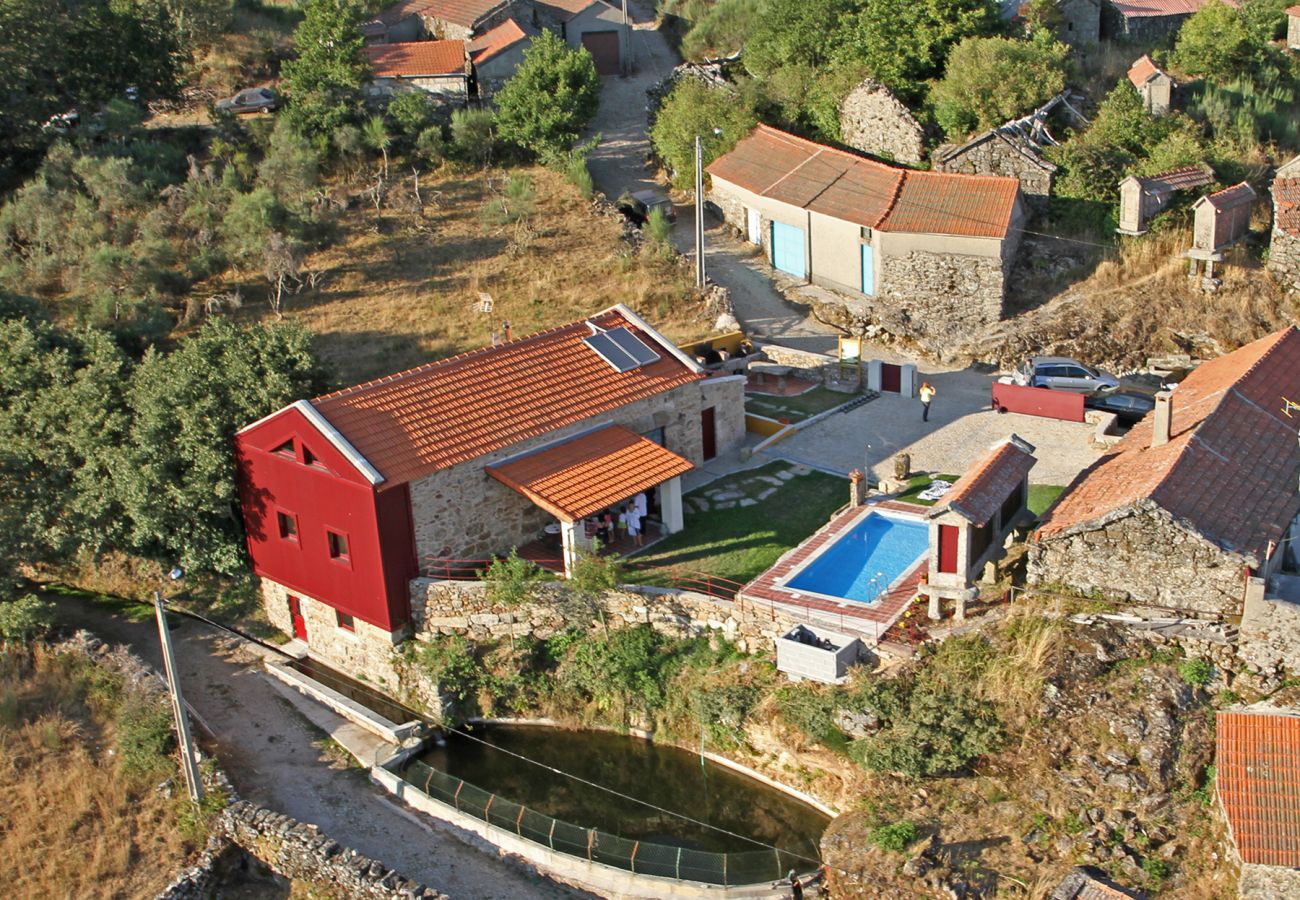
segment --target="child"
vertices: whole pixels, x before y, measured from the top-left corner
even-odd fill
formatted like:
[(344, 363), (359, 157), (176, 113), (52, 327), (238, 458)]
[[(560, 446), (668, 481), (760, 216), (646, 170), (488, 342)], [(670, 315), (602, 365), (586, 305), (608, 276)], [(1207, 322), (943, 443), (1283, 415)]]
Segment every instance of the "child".
[(629, 521), (628, 508), (625, 506), (620, 508), (617, 520), (618, 539), (621, 541), (628, 533)]

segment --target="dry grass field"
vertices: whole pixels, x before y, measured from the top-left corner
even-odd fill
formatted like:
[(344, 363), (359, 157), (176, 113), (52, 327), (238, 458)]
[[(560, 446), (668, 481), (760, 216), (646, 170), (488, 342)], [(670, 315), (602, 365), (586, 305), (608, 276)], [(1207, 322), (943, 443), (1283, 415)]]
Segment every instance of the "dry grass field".
[[(358, 202), (341, 214), (336, 242), (307, 258), (302, 269), (315, 274), (317, 283), (286, 299), (282, 315), (302, 323), (318, 335), (318, 351), (340, 385), (354, 383), (490, 344), (508, 320), (515, 337), (568, 322), (617, 303), (627, 304), (676, 341), (708, 335), (712, 323), (697, 318), (689, 268), (632, 249), (622, 237), (622, 219), (594, 214), (590, 203), (557, 172), (539, 166), (510, 170), (532, 180), (532, 212), (519, 222), (501, 225), (489, 208), (505, 190), (507, 174), (499, 170), (466, 172), (449, 169), (421, 178), (422, 214), (411, 200), (412, 176), (393, 172), (394, 184), (377, 228), (374, 207)], [(249, 272), (241, 288), (244, 315), (272, 319), (267, 281)], [(483, 292), (492, 298), (492, 312), (480, 312)]]

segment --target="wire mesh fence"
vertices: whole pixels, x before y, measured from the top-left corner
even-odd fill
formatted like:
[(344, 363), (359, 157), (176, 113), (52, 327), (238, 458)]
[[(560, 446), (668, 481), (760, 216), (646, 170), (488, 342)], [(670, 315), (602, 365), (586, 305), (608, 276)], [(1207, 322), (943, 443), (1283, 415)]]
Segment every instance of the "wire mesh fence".
[(642, 874), (730, 886), (776, 881), (789, 869), (806, 869), (808, 860), (776, 849), (730, 852), (713, 852), (629, 839), (602, 830), (579, 827), (504, 799), (417, 760), (411, 760), (402, 772), (403, 778), (430, 797), (465, 813), (560, 853)]

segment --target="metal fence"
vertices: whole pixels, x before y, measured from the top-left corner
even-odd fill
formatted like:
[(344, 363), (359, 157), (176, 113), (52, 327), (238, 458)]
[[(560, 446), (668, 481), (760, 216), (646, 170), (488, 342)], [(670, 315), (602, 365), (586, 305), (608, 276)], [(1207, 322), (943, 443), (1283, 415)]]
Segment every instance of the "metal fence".
[[(734, 600), (745, 584), (708, 573), (673, 567), (657, 566), (630, 560), (622, 563), (623, 570), (630, 583), (692, 591), (719, 599)], [(420, 573), (425, 577), (451, 581), (480, 581), (495, 560), (489, 559), (457, 559), (437, 557), (426, 557), (420, 561)], [(544, 577), (561, 579), (563, 570), (563, 561), (559, 557), (549, 558), (530, 556), (526, 560), (535, 564)]]
[(622, 869), (635, 873), (730, 886), (775, 882), (791, 869), (808, 869), (809, 860), (781, 850), (771, 849), (723, 853), (697, 850), (623, 838), (612, 833), (573, 825), (500, 797), (414, 759), (402, 771), (402, 777), (431, 798), (462, 812), (557, 852)]

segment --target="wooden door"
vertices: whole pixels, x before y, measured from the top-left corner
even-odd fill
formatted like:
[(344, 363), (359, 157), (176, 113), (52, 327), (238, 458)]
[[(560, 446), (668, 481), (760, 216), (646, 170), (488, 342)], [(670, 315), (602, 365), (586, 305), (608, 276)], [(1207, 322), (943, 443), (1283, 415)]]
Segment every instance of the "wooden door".
[(294, 637), (305, 642), (307, 641), (307, 630), (305, 620), (302, 614), (299, 597), (289, 596), (288, 601)]
[(958, 544), (959, 530), (957, 526), (949, 525), (939, 525), (939, 550), (938, 571), (942, 573), (957, 573)]
[(591, 54), (594, 60), (598, 74), (605, 75), (617, 75), (620, 71), (620, 59), (619, 36), (618, 31), (584, 32), (581, 37), (582, 46)]
[(701, 422), (703, 451), (702, 455), (705, 462), (716, 457), (716, 433), (715, 410), (712, 406), (701, 411)]
[(882, 363), (881, 370), (881, 390), (885, 392), (899, 393), (901, 390), (901, 366), (894, 364)]

